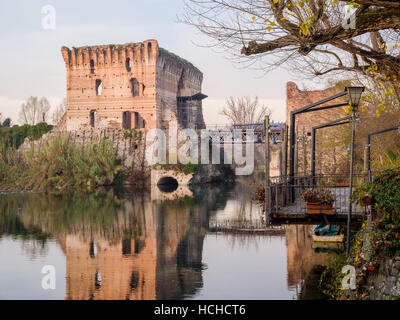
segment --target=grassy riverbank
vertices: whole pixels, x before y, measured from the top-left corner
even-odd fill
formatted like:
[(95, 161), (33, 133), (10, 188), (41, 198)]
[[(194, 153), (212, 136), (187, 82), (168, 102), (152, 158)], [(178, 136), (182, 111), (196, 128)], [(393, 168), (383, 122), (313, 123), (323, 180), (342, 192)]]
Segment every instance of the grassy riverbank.
[(117, 155), (110, 141), (104, 139), (97, 143), (82, 145), (73, 144), (64, 136), (58, 136), (44, 141), (40, 146), (35, 146), (22, 152), (10, 147), (5, 149), (0, 158), (0, 189), (5, 190), (23, 190), (44, 191), (54, 193), (61, 192), (72, 188), (79, 189), (90, 190), (100, 186), (114, 185), (122, 182), (122, 161)]

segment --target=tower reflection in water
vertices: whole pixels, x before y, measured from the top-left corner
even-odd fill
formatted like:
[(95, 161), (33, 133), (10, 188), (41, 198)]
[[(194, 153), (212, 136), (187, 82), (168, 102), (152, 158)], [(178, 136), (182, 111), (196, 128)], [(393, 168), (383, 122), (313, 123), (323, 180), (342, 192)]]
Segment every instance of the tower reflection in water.
[[(225, 185), (215, 185), (209, 188), (193, 189), (194, 197), (187, 196), (173, 201), (170, 193), (167, 200), (160, 198), (160, 192), (152, 192), (148, 194), (116, 196), (113, 190), (103, 190), (97, 194), (83, 196), (78, 194), (55, 196), (40, 194), (26, 194), (0, 195), (0, 234), (33, 234), (45, 245), (47, 238), (54, 238), (61, 247), (65, 255), (66, 271), (66, 289), (65, 298), (71, 300), (105, 299), (110, 300), (121, 300), (182, 299), (194, 297), (203, 286), (204, 265), (202, 256), (205, 237), (209, 230), (210, 221), (218, 221), (218, 214), (225, 220), (237, 221), (243, 218), (247, 219), (251, 209), (251, 216), (259, 222), (260, 216), (251, 204), (251, 194), (244, 192), (246, 185), (236, 185), (235, 190)], [(287, 246), (288, 288), (294, 287), (306, 278), (314, 264), (325, 264), (327, 257), (312, 251), (310, 244), (309, 228), (304, 226), (291, 226), (272, 237), (286, 237)], [(243, 236), (237, 237), (233, 236), (233, 241), (239, 241)], [(183, 193), (192, 195), (192, 191)]]

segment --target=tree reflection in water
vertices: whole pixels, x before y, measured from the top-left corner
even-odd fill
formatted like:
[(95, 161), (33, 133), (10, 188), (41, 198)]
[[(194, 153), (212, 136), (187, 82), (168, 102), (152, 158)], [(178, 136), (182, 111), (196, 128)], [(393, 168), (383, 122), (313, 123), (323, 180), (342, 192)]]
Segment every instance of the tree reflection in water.
[(67, 273), (67, 299), (179, 299), (195, 293), (197, 289), (202, 286), (202, 243), (208, 227), (209, 213), (222, 193), (217, 191), (214, 195), (201, 195), (195, 199), (186, 199), (153, 203), (148, 194), (134, 195), (125, 194), (117, 196), (113, 190), (103, 190), (95, 194), (86, 195), (72, 194), (57, 196), (42, 194), (13, 194), (0, 196), (1, 227), (0, 234), (10, 234), (29, 240), (30, 245), (25, 247), (31, 255), (38, 254), (37, 249), (45, 250), (47, 241), (53, 238), (60, 244), (66, 257)]

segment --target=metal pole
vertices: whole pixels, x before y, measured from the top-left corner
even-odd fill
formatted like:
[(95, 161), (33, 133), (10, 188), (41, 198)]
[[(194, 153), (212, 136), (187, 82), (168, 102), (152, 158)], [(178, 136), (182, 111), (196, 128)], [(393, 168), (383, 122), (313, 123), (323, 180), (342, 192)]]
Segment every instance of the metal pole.
[(286, 206), (288, 197), (287, 196), (287, 189), (285, 189), (287, 186), (288, 179), (287, 178), (287, 173), (288, 149), (288, 126), (285, 122), (284, 127), (283, 146), (283, 153), (282, 157), (283, 167), (283, 181), (282, 179), (283, 187), (282, 186), (283, 190), (282, 189), (283, 197), (283, 205)]
[(372, 178), (371, 171), (371, 135), (368, 135), (367, 140), (367, 164), (368, 178), (368, 182), (371, 182)]
[(282, 126), (280, 134), (281, 140), (282, 142), (279, 154), (279, 171), (280, 177), (279, 179), (281, 183), (283, 180), (283, 143), (285, 132), (285, 130), (283, 126)]
[(270, 138), (269, 129), (269, 115), (266, 115), (265, 120), (265, 205), (266, 223), (269, 224), (270, 220), (271, 205), (270, 188), (270, 161), (269, 142)]
[(311, 109), (308, 109), (302, 112), (303, 113), (305, 113), (317, 111), (326, 110), (339, 107), (344, 106), (348, 106), (348, 103), (342, 103), (338, 104), (327, 106), (315, 108), (315, 107)]
[(295, 168), (295, 176), (298, 176), (299, 172), (299, 143), (298, 136), (299, 138), (298, 127), (296, 130), (296, 136), (295, 153), (295, 162), (294, 160)]
[(290, 115), (291, 119), (290, 120), (290, 202), (294, 202), (294, 168), (295, 148), (295, 118), (296, 114), (292, 111)]
[(286, 183), (287, 175), (287, 156), (288, 138), (288, 128), (287, 124), (284, 124), (284, 128), (283, 147), (283, 172), (284, 180)]
[(400, 129), (400, 126), (396, 126), (394, 127), (393, 127), (378, 131), (368, 134), (367, 139), (367, 150), (368, 168), (368, 177), (370, 183), (372, 181), (371, 162), (370, 150), (371, 148), (371, 138), (373, 135), (377, 135)]
[(312, 130), (312, 151), (311, 168), (311, 175), (313, 180), (313, 185), (315, 185), (315, 171), (316, 161), (315, 157), (316, 147), (316, 130), (314, 127)]
[(353, 187), (353, 173), (354, 151), (355, 133), (356, 117), (355, 113), (353, 113), (352, 122), (352, 127), (351, 144), (350, 167), (349, 188), (349, 208), (347, 224), (347, 238), (346, 249), (347, 257), (351, 256), (350, 255), (350, 233), (351, 223), (352, 207), (351, 198)]
[(303, 161), (303, 171), (305, 177), (307, 174), (307, 144), (305, 130), (303, 126), (303, 129)]
[(364, 151), (364, 170), (365, 174), (364, 175), (364, 182), (369, 182), (368, 165), (368, 153), (367, 146), (365, 146)]

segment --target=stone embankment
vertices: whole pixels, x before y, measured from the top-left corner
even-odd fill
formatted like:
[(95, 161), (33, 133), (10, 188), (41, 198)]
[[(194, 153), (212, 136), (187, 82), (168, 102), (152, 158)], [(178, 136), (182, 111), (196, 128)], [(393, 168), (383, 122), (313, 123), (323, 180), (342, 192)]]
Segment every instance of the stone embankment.
[[(380, 265), (379, 266), (374, 274), (368, 276), (365, 286), (365, 290), (371, 300), (393, 300), (400, 299), (400, 256), (388, 257), (387, 256), (376, 262)], [(372, 225), (371, 218), (369, 218), (366, 225), (363, 235), (363, 243), (361, 251), (367, 262), (371, 261), (374, 248), (374, 229)]]

